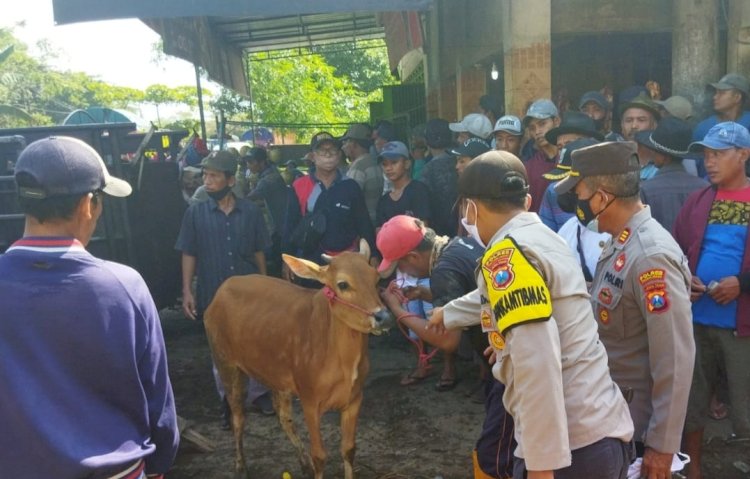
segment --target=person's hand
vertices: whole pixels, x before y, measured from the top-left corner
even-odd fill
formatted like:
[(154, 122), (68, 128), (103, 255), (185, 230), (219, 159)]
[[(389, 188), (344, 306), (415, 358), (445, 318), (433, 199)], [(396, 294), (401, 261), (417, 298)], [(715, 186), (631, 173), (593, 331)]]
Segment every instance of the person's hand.
[(410, 300), (416, 300), (431, 301), (432, 299), (430, 290), (426, 287), (421, 285), (419, 286), (408, 286), (402, 289), (402, 291), (406, 298)]
[(444, 316), (443, 307), (437, 307), (432, 310), (432, 314), (425, 328), (434, 330), (436, 333), (445, 334), (446, 330), (444, 323)]
[(191, 291), (187, 290), (188, 291), (183, 291), (182, 308), (184, 315), (188, 318), (192, 320), (196, 320), (197, 311), (194, 297)]
[(497, 359), (496, 356), (496, 351), (490, 346), (489, 346), (484, 350), (484, 354), (488, 359), (488, 363), (491, 365), (495, 364)]
[(380, 291), (381, 298), (385, 304), (392, 312), (399, 308), (402, 306), (400, 297), (393, 288), (389, 287)]
[(701, 298), (705, 293), (707, 289), (706, 287), (699, 277), (693, 276), (691, 279), (691, 297), (690, 295), (691, 302), (694, 302)]
[(673, 454), (669, 453), (661, 453), (653, 449), (647, 447), (645, 450), (641, 470), (641, 477), (648, 479), (669, 479), (672, 477), (671, 468)]
[(740, 284), (738, 278), (735, 276), (730, 276), (722, 279), (718, 284), (708, 292), (709, 296), (715, 300), (719, 305), (725, 305), (736, 299), (740, 294)]

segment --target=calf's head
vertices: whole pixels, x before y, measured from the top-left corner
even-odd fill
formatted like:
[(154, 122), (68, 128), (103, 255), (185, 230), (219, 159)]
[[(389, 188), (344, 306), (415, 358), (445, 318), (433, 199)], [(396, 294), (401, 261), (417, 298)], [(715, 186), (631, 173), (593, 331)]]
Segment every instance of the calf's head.
[(328, 288), (326, 292), (336, 319), (340, 320), (354, 330), (365, 333), (380, 334), (392, 326), (394, 322), (393, 316), (383, 304), (378, 293), (379, 274), (368, 262), (370, 251), (366, 241), (361, 240), (359, 253), (348, 252), (332, 257), (324, 255), (324, 259), (330, 263), (324, 267), (309, 261), (282, 254), (284, 261), (295, 274), (300, 277), (316, 280)]

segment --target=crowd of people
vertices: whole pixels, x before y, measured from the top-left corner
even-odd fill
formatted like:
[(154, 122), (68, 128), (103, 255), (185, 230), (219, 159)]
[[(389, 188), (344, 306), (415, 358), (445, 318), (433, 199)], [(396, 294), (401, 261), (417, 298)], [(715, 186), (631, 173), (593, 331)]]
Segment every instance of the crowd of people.
[[(726, 444), (750, 443), (750, 293), (750, 187), (745, 170), (750, 151), (749, 82), (741, 75), (729, 74), (706, 86), (713, 98), (713, 114), (697, 123), (689, 101), (676, 95), (663, 101), (644, 87), (629, 87), (614, 99), (596, 90), (583, 94), (575, 109), (561, 113), (551, 99), (534, 99), (524, 112), (504, 113), (501, 100), (486, 94), (473, 113), (454, 123), (435, 117), (401, 138), (390, 122), (352, 124), (340, 138), (323, 131), (312, 136), (306, 174), (289, 163), (282, 172), (263, 147), (209, 153), (200, 164), (180, 170), (187, 208), (175, 246), (182, 254), (183, 313), (199, 320), (221, 284), (233, 275), (271, 274), (313, 289), (320, 284), (293, 275), (280, 259), (283, 252), (324, 265), (325, 257), (356, 250), (363, 238), (374, 252), (371, 262), (383, 279), (382, 298), (418, 349), (416, 367), (404, 375), (400, 385), (407, 387), (427, 379), (435, 350), (444, 353), (443, 369), (434, 387), (443, 392), (456, 386), (455, 355), (470, 354), (477, 360), (486, 415), (474, 452), (474, 478), (625, 478), (668, 478), (681, 450), (689, 455), (688, 478), (700, 479), (703, 431), (709, 417), (730, 419), (733, 431)], [(12, 431), (5, 440), (33, 440), (54, 465), (79, 476), (91, 471), (165, 473), (177, 443), (174, 412), (157, 315), (133, 272), (94, 259), (83, 250), (101, 211), (100, 194), (128, 194), (83, 145), (52, 139), (33, 144), (20, 156), (15, 172), (27, 222), (25, 237), (0, 258), (0, 281), (0, 301), (21, 321), (0, 323), (0, 350), (14, 351), (14, 357), (0, 364), (0, 416)], [(102, 399), (95, 370), (63, 362), (50, 370), (58, 378), (50, 387), (28, 388), (27, 364), (45, 370), (56, 357), (53, 338), (65, 333), (33, 321), (52, 311), (72, 325), (81, 308), (72, 303), (81, 300), (99, 320), (70, 338), (105, 343), (113, 319), (129, 318), (129, 362), (119, 365), (120, 388), (105, 392), (122, 398), (141, 391), (136, 422)], [(74, 465), (78, 452), (62, 449), (54, 431), (36, 419), (41, 396), (53, 393), (65, 413), (77, 410), (65, 380), (85, 385), (91, 396), (86, 406), (108, 411), (113, 425), (132, 435), (128, 451), (98, 451), (96, 462)], [(87, 182), (62, 173), (54, 179), (40, 166), (51, 153), (86, 165)], [(64, 274), (86, 270), (91, 279), (86, 288), (110, 288), (112, 302), (97, 301), (86, 289), (70, 292)], [(265, 386), (249, 378), (248, 402), (265, 415), (275, 413)], [(0, 457), (21, 478), (31, 457), (10, 457), (7, 443)], [(49, 306), (32, 301), (39, 288), (59, 288)], [(96, 443), (98, 427), (84, 423), (67, 426)], [(218, 395), (224, 403), (223, 426), (229, 430), (229, 409), (214, 367)], [(57, 406), (41, 402), (51, 415)]]

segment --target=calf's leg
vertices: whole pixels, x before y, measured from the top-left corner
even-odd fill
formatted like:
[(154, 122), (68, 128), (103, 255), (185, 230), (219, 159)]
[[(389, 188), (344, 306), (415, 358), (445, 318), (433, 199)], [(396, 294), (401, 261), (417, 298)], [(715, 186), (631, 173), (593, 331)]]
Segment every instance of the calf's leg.
[(354, 398), (346, 408), (341, 411), (341, 450), (344, 466), (345, 479), (354, 479), (354, 474), (353, 463), (356, 449), (355, 440), (357, 423), (362, 401), (362, 394), (360, 393)]
[(300, 464), (305, 475), (312, 475), (313, 470), (312, 461), (303, 444), (295, 430), (292, 407), (292, 394), (288, 392), (274, 392), (273, 395), (274, 406), (277, 412), (280, 424), (290, 441), (293, 445), (297, 453)]
[(322, 439), (320, 429), (320, 422), (322, 414), (319, 404), (306, 402), (302, 401), (302, 405), (303, 411), (310, 439), (314, 479), (322, 479), (327, 455)]
[(246, 389), (247, 385), (246, 375), (237, 367), (228, 364), (215, 357), (215, 363), (225, 389), (226, 397), (230, 408), (232, 428), (235, 441), (236, 454), (235, 457), (235, 472), (237, 478), (241, 478), (246, 477), (247, 473), (243, 447), (243, 438), (245, 417), (244, 412), (244, 403), (247, 393)]

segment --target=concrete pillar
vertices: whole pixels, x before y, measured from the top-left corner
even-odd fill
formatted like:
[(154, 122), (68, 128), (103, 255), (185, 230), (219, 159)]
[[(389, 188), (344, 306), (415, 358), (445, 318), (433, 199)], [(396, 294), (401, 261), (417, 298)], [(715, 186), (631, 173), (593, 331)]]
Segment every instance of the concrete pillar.
[(503, 40), (505, 95), (505, 106), (508, 113), (523, 117), (527, 104), (534, 99), (551, 97), (551, 0), (503, 0)]
[(698, 117), (710, 113), (710, 106), (706, 100), (705, 89), (706, 84), (718, 80), (720, 76), (719, 65), (720, 54), (718, 28), (719, 0), (673, 0), (672, 65), (672, 92), (692, 100)]
[(750, 76), (750, 3), (746, 0), (729, 0), (728, 11), (728, 34), (727, 57), (727, 71), (740, 73), (746, 76)]

